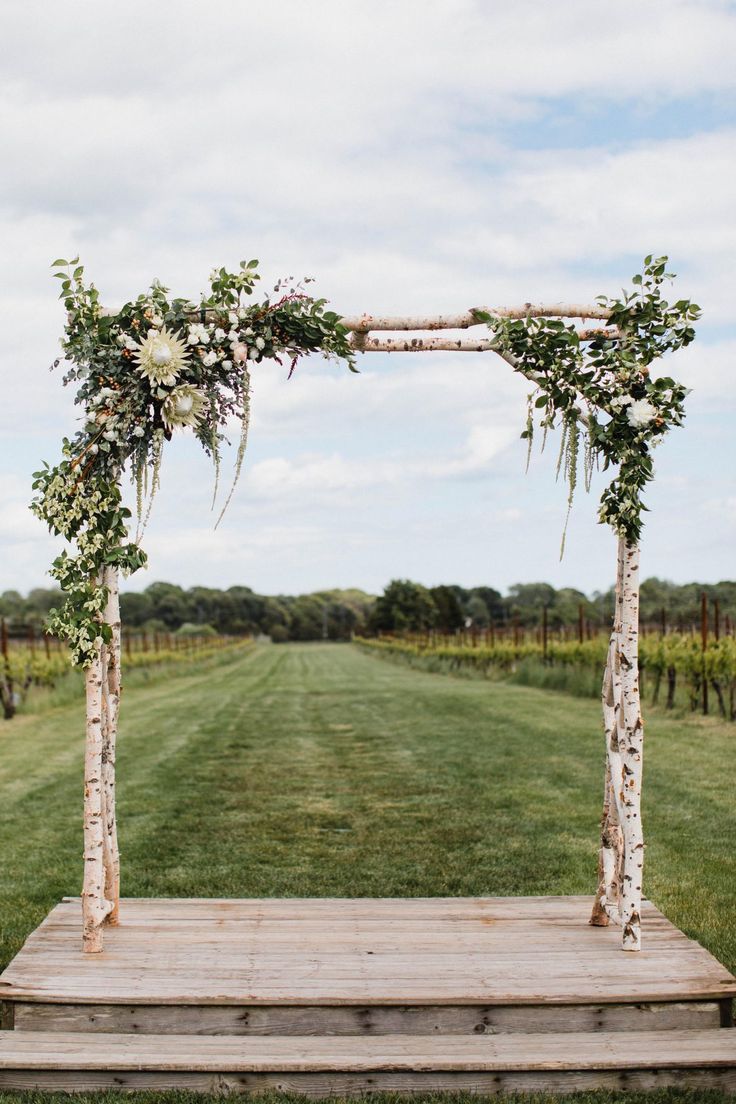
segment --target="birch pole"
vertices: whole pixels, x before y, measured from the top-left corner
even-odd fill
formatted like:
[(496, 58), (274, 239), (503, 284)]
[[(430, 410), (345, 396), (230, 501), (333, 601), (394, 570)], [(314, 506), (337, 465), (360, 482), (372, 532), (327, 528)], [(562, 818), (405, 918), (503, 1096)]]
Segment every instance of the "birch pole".
[(102, 575), (108, 591), (108, 597), (104, 620), (110, 627), (112, 635), (110, 641), (104, 648), (103, 679), (103, 714), (104, 726), (102, 736), (103, 845), (105, 870), (105, 896), (112, 906), (107, 918), (108, 924), (115, 925), (119, 922), (120, 866), (116, 817), (116, 779), (115, 775), (117, 731), (121, 688), (120, 664), (121, 660), (121, 627), (119, 601), (119, 574), (117, 568), (108, 566)]
[(615, 615), (604, 676), (602, 700), (606, 746), (606, 763), (599, 863), (599, 884), (591, 920), (593, 925), (604, 926), (612, 919), (623, 925), (623, 950), (638, 951), (641, 946), (641, 907), (644, 846), (641, 813), (641, 793), (643, 758), (643, 725), (640, 708), (638, 660), (639, 596), (639, 546), (620, 537), (618, 547)]
[(84, 778), (84, 868), (82, 894), (83, 928), (83, 950), (88, 953), (101, 952), (103, 943), (102, 924), (111, 907), (105, 896), (104, 811), (103, 777), (103, 750), (105, 659), (106, 648), (101, 641), (96, 650), (96, 656), (85, 672), (86, 696), (86, 736)]
[(620, 907), (624, 950), (639, 951), (641, 946), (641, 911), (644, 846), (641, 813), (641, 795), (643, 760), (643, 724), (640, 705), (638, 657), (639, 614), (639, 545), (632, 542), (623, 542), (623, 573), (620, 651), (621, 703), (618, 714), (619, 750), (621, 761), (619, 816), (624, 839), (623, 872)]

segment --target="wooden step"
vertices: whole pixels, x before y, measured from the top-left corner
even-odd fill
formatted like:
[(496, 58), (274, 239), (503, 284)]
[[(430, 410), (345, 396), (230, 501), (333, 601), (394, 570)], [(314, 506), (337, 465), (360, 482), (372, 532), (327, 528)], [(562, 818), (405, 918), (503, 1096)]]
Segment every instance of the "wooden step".
[(101, 1032), (131, 1034), (294, 1036), (317, 1035), (437, 1035), (519, 1033), (702, 1030), (730, 1023), (730, 1002), (684, 1001), (662, 1003), (497, 1005), (382, 1005), (370, 1004), (298, 1006), (289, 1005), (139, 1004), (59, 1003), (20, 1001), (6, 1004), (5, 1026), (23, 1031), (66, 1032)]
[(675, 1085), (736, 1091), (736, 1031), (729, 1029), (695, 1031), (429, 1036), (301, 1036), (281, 1037), (149, 1035), (0, 1031), (0, 1088), (76, 1091), (115, 1087), (128, 1089), (171, 1088), (246, 1091), (276, 1089), (320, 1096), (329, 1093), (362, 1093), (379, 1089), (422, 1092), (452, 1088), (479, 1092), (546, 1091), (561, 1092), (598, 1088), (645, 1088)]

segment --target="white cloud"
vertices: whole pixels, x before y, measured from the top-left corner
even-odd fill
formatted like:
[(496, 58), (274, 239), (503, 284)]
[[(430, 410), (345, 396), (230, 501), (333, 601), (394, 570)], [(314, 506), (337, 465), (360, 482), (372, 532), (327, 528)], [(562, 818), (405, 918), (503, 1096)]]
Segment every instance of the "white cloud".
[[(736, 20), (731, 4), (717, 0), (623, 0), (601, 25), (589, 3), (522, 0), (513, 5), (451, 0), (428, 4), (324, 0), (318, 8), (298, 2), (215, 0), (204, 17), (193, 0), (132, 1), (112, 10), (27, 0), (5, 4), (0, 120), (4, 167), (0, 190), (0, 290), (8, 318), (1, 346), (3, 467), (18, 481), (0, 486), (6, 578), (38, 583), (53, 543), (26, 512), (28, 477), (39, 455), (53, 459), (75, 416), (70, 397), (46, 368), (56, 354), (63, 314), (47, 269), (51, 258), (80, 252), (107, 303), (121, 303), (158, 275), (182, 294), (196, 295), (213, 263), (260, 255), (268, 278), (287, 273), (318, 275), (317, 289), (345, 313), (433, 311), (530, 299), (583, 298), (618, 289), (646, 251), (668, 251), (680, 276), (676, 293), (694, 297), (704, 307), (703, 338), (668, 367), (694, 387), (687, 429), (661, 451), (664, 482), (683, 470), (702, 479), (707, 460), (685, 441), (706, 443), (731, 402), (735, 343), (730, 326), (736, 229), (731, 194), (736, 131), (727, 118), (736, 82)], [(363, 358), (360, 378), (310, 359), (288, 384), (278, 368), (258, 372), (251, 449), (242, 487), (225, 526), (212, 535), (205, 465), (192, 468), (193, 450), (179, 441), (167, 461), (167, 482), (149, 536), (155, 574), (259, 572), (272, 589), (285, 589), (293, 570), (326, 586), (344, 569), (334, 534), (352, 550), (343, 582), (403, 569), (457, 577), (463, 572), (542, 574), (533, 564), (558, 517), (548, 465), (522, 484), (523, 448), (517, 441), (526, 386), (492, 357)], [(678, 530), (677, 556), (725, 575), (726, 543), (717, 535), (710, 549)], [(684, 104), (694, 123), (668, 138), (641, 128), (627, 140), (626, 117), (675, 117)], [(677, 491), (679, 517), (699, 517), (698, 480)], [(467, 532), (495, 548), (492, 564), (467, 549)], [(725, 480), (732, 439), (724, 429), (716, 481)], [(595, 129), (596, 119), (623, 121), (615, 137)], [(720, 483), (710, 498), (728, 498)]]

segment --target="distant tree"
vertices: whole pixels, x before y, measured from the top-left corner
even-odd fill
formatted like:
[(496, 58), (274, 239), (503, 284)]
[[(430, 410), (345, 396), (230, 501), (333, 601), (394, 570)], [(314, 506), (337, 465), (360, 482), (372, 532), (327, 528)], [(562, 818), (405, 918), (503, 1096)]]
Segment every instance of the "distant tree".
[(120, 597), (121, 615), (124, 623), (130, 627), (141, 627), (153, 618), (153, 604), (146, 591), (140, 592), (132, 592), (122, 591)]
[(581, 605), (582, 605), (584, 619), (598, 621), (599, 612), (595, 605), (588, 599), (584, 593), (573, 588), (562, 588), (556, 591), (553, 601), (549, 607), (549, 626), (555, 628), (574, 624), (578, 621)]
[(473, 595), (469, 599), (465, 608), (467, 615), (471, 620), (474, 626), (478, 628), (484, 628), (488, 626), (490, 622), (490, 615), (487, 605), (479, 595)]
[(145, 592), (151, 603), (151, 616), (162, 620), (169, 629), (176, 629), (186, 621), (193, 620), (191, 604), (185, 591), (179, 586), (164, 582), (155, 582), (148, 587)]
[(447, 633), (453, 633), (464, 625), (465, 617), (456, 593), (456, 588), (444, 585), (429, 588), (429, 593), (437, 610), (434, 626), (442, 632)]
[(291, 640), (319, 640), (323, 634), (323, 616), (324, 604), (313, 595), (296, 597), (290, 607), (290, 620), (289, 631)]
[(470, 598), (477, 597), (483, 601), (487, 609), (490, 619), (495, 622), (503, 620), (505, 615), (504, 599), (499, 591), (491, 587), (482, 586), (473, 587), (469, 592)]
[(437, 617), (437, 608), (429, 591), (424, 586), (405, 579), (398, 579), (390, 582), (385, 589), (383, 595), (378, 598), (369, 619), (369, 625), (373, 631), (418, 631), (428, 629), (434, 625)]
[(515, 584), (509, 588), (509, 594), (505, 604), (510, 616), (516, 616), (523, 625), (537, 624), (541, 618), (542, 612), (545, 606), (549, 607), (553, 605), (556, 591), (549, 583), (529, 583), (527, 584)]

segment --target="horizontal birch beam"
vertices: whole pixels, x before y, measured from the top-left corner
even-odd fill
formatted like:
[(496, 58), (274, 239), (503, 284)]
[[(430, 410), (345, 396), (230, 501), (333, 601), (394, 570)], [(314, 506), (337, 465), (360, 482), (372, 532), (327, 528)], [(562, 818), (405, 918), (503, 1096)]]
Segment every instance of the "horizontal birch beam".
[[(610, 317), (610, 310), (599, 306), (580, 304), (540, 304), (526, 303), (520, 306), (504, 307), (479, 307), (457, 314), (421, 316), (376, 316), (369, 314), (341, 317), (341, 323), (347, 330), (358, 333), (367, 333), (371, 331), (425, 331), (465, 329), (485, 324), (477, 315), (482, 312), (498, 317), (513, 319), (536, 317), (606, 320)], [(119, 309), (100, 307), (100, 317), (114, 317), (119, 313)], [(223, 312), (210, 309), (204, 312), (205, 320), (212, 321), (221, 317)], [(193, 310), (191, 315), (200, 319), (202, 312)]]
[(610, 311), (600, 306), (577, 304), (540, 304), (526, 303), (520, 306), (504, 307), (479, 307), (454, 315), (410, 316), (377, 316), (366, 314), (341, 318), (341, 323), (347, 329), (354, 332), (367, 332), (379, 330), (397, 331), (463, 329), (486, 324), (477, 316), (480, 312), (503, 318), (516, 319), (531, 317), (541, 317), (606, 320), (610, 317)]
[[(374, 337), (364, 330), (353, 330), (351, 345), (357, 352), (395, 352), (466, 351), (470, 352), (499, 351), (497, 340), (493, 338), (479, 338), (475, 339), (442, 337), (418, 337), (408, 338), (386, 337)], [(577, 331), (579, 341), (589, 341), (602, 336), (616, 341), (620, 335), (617, 329), (596, 328)]]

